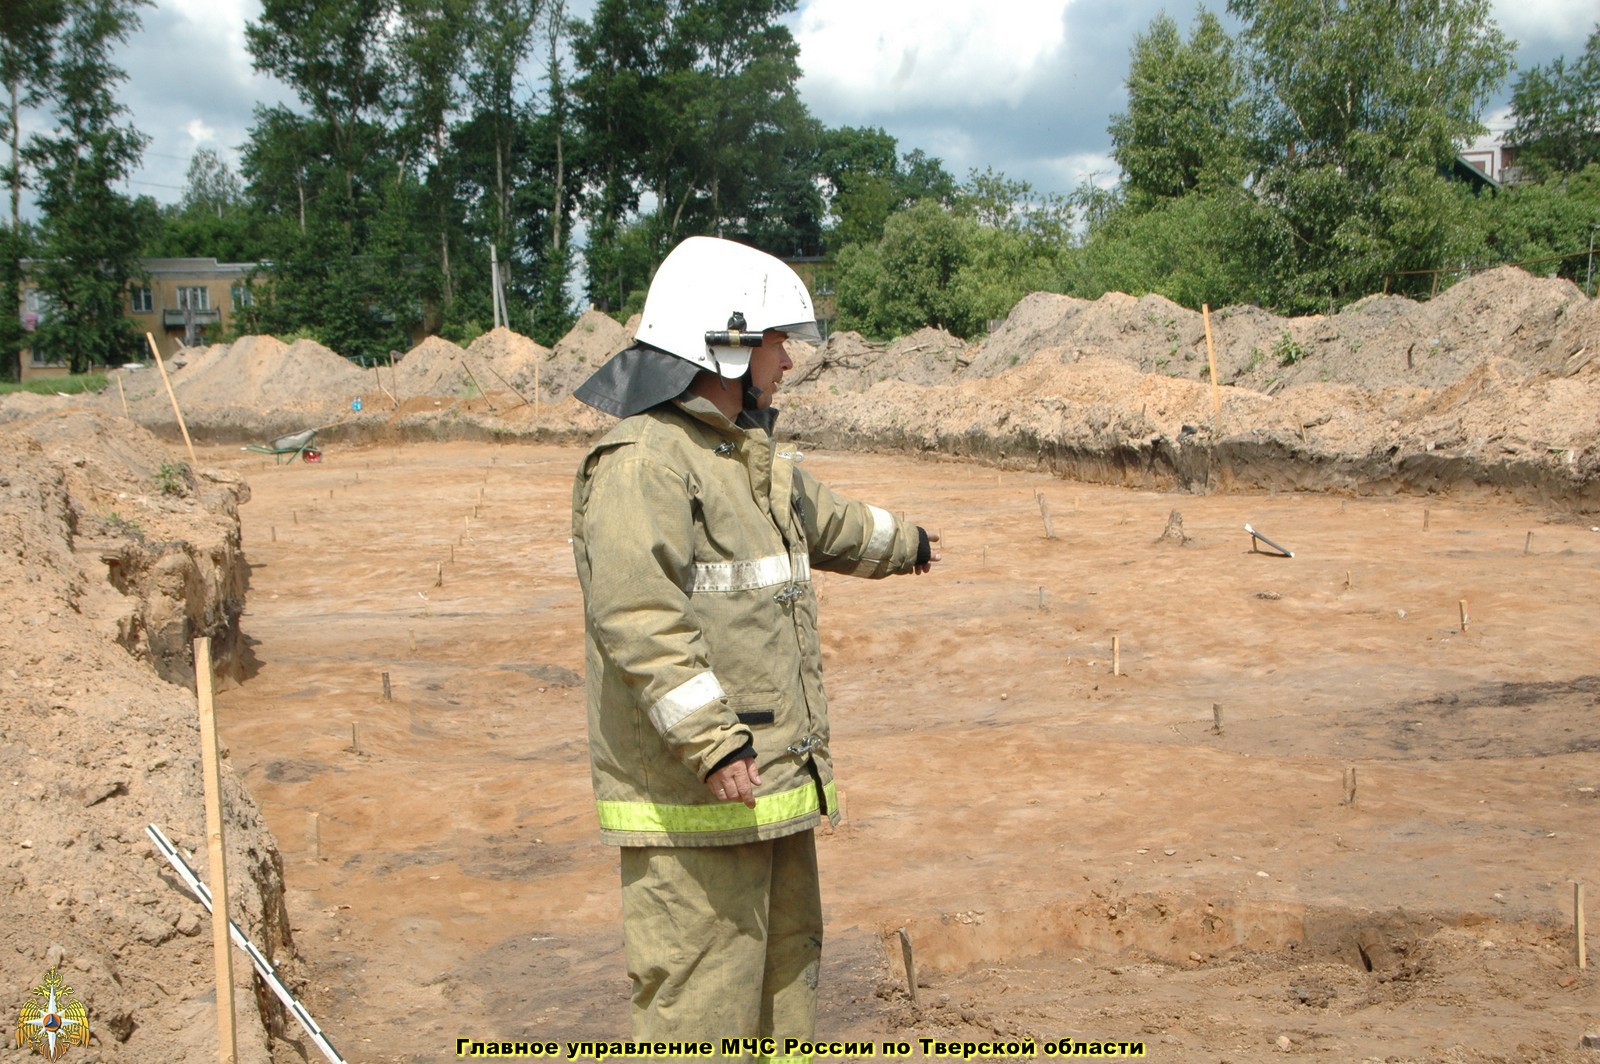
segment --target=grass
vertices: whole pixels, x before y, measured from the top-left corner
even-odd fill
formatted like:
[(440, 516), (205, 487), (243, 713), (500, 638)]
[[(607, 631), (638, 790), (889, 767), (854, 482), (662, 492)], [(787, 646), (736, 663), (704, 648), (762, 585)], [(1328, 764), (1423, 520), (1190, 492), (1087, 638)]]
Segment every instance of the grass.
[(0, 381), (0, 394), (11, 394), (21, 392), (48, 395), (59, 393), (78, 394), (102, 391), (107, 385), (107, 376), (103, 373), (88, 373), (61, 377), (37, 378), (23, 382)]

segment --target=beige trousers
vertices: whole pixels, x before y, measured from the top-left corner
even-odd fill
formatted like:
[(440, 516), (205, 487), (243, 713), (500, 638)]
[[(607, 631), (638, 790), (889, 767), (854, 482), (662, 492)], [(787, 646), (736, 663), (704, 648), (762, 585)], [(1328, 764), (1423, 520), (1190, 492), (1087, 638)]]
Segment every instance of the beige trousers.
[(626, 951), (632, 987), (632, 1035), (636, 1041), (710, 1041), (719, 1050), (723, 1038), (775, 1038), (781, 1055), (783, 1038), (809, 1041), (814, 1037), (816, 993), (822, 938), (822, 918), (814, 833), (805, 831), (771, 841), (719, 847), (624, 847), (621, 852), (622, 896)]

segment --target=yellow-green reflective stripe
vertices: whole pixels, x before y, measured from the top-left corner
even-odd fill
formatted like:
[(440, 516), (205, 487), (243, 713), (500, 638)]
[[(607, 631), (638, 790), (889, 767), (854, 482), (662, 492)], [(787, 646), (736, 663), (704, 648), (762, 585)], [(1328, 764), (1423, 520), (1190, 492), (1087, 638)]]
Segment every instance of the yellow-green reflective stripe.
[[(603, 829), (617, 831), (682, 833), (691, 832), (719, 832), (780, 823), (820, 810), (815, 786), (808, 782), (787, 791), (758, 797), (754, 810), (738, 802), (697, 805), (677, 805), (643, 802), (597, 801), (598, 822)], [(838, 808), (835, 785), (831, 780), (824, 788), (829, 809)]]

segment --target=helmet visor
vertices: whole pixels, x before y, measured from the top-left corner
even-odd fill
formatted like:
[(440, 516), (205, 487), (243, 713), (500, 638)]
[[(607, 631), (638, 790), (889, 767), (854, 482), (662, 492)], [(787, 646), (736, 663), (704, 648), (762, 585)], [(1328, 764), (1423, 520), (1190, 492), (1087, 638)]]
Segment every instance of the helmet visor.
[(817, 322), (815, 320), (791, 324), (768, 326), (767, 329), (781, 331), (787, 334), (787, 339), (799, 341), (814, 345), (822, 343), (822, 336)]

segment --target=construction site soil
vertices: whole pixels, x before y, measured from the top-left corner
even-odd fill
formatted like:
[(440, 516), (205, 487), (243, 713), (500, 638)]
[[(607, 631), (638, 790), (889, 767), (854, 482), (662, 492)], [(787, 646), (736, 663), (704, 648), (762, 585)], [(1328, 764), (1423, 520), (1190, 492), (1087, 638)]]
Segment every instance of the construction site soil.
[[(818, 1036), (928, 1054), (997, 1042), (1142, 1042), (1150, 1060), (1575, 1061), (1596, 1059), (1600, 988), (1578, 961), (1581, 886), (1599, 882), (1600, 307), (1574, 286), (1508, 269), (1477, 275), (1425, 303), (1375, 296), (1328, 317), (1281, 318), (1247, 307), (1202, 316), (1159, 298), (1030, 296), (980, 345), (930, 329), (881, 345), (846, 332), (796, 356), (777, 396), (779, 435), (821, 479), (941, 533), (944, 558), (929, 578), (817, 578), (844, 823), (818, 835), (827, 928)], [(0, 986), (15, 1011), (53, 965), (87, 1007), (93, 1039), (79, 1060), (214, 1060), (218, 1028), (208, 920), (144, 833), (155, 823), (207, 874), (192, 640), (214, 648), (231, 913), (350, 1062), (452, 1059), (458, 1042), (627, 1038), (617, 853), (598, 843), (584, 737), (581, 606), (568, 539), (570, 483), (582, 446), (611, 422), (570, 398), (576, 384), (627, 341), (628, 329), (591, 312), (552, 350), (501, 328), (463, 348), (432, 337), (390, 366), (364, 369), (313, 342), (257, 337), (183, 353), (163, 368), (122, 369), (99, 396), (0, 399), (0, 729)], [(284, 1064), (323, 1057), (238, 955), (234, 967), (241, 1062)], [(272, 438), (311, 429), (322, 461), (262, 453)]]

